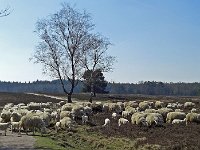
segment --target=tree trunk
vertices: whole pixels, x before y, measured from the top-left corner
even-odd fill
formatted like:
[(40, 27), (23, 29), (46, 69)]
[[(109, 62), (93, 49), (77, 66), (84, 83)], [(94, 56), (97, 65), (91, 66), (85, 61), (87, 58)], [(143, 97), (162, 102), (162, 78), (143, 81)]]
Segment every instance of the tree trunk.
[(72, 103), (71, 95), (73, 94), (69, 93), (68, 96), (68, 103)]

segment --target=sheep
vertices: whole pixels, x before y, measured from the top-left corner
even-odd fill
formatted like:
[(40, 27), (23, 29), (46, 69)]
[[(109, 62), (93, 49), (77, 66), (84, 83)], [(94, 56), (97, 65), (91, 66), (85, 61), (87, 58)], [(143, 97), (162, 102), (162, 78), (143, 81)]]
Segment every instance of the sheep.
[(158, 109), (157, 112), (158, 113), (162, 115), (164, 120), (165, 121), (166, 121), (167, 115), (169, 112), (173, 112), (174, 111), (170, 108), (160, 108), (162, 109)]
[(109, 103), (104, 103), (103, 106), (102, 111), (105, 112), (109, 112)]
[(19, 122), (22, 116), (22, 115), (16, 112), (12, 112), (10, 121), (13, 122)]
[(11, 112), (9, 111), (4, 111), (6, 110), (2, 111), (1, 115), (2, 121), (3, 122), (5, 123), (10, 122), (11, 114)]
[(191, 111), (191, 113), (197, 113), (197, 109), (196, 108), (192, 108)]
[(115, 119), (117, 118), (117, 113), (113, 112), (112, 114), (112, 118)]
[(91, 116), (93, 113), (92, 108), (88, 106), (85, 106), (83, 109), (85, 114), (89, 116)]
[(110, 112), (114, 112), (118, 113), (118, 114), (122, 111), (120, 106), (115, 103), (109, 103), (109, 110)]
[(84, 124), (88, 122), (88, 117), (85, 113), (82, 117), (82, 124)]
[(148, 113), (156, 113), (158, 111), (154, 109), (147, 109), (143, 112)]
[(58, 112), (57, 111), (53, 111), (51, 114), (51, 121), (56, 122), (59, 120), (60, 120), (60, 116)]
[(64, 118), (60, 120), (60, 126), (62, 129), (66, 129), (68, 126), (69, 129), (73, 126), (74, 122), (73, 120), (72, 122), (72, 119), (68, 117), (64, 117)]
[(146, 119), (146, 123), (147, 121), (148, 126), (152, 126), (154, 124), (156, 126), (162, 126), (164, 122), (163, 117), (161, 114), (157, 113), (148, 113)]
[(91, 104), (92, 112), (95, 113), (102, 112), (103, 110), (103, 106), (102, 102), (95, 102)]
[(60, 122), (56, 122), (55, 127), (56, 132), (58, 132), (58, 131), (61, 127), (61, 122), (59, 121)]
[(71, 111), (73, 107), (73, 104), (69, 103), (66, 104), (61, 107), (61, 111)]
[(71, 116), (71, 112), (69, 111), (61, 111), (60, 114), (60, 119), (63, 119), (65, 117), (70, 117)]
[(186, 116), (186, 125), (189, 125), (187, 124), (191, 122), (200, 123), (200, 114), (194, 113), (188, 113)]
[(128, 120), (124, 118), (120, 118), (118, 121), (118, 126), (124, 125), (130, 122), (128, 121), (130, 120)]
[(14, 129), (16, 132), (16, 130), (19, 131), (19, 128), (20, 122), (11, 122), (11, 130), (12, 134)]
[(135, 101), (130, 101), (128, 102), (124, 102), (124, 106), (126, 107), (129, 106), (135, 108), (139, 106), (139, 104)]
[(0, 123), (0, 130), (3, 130), (4, 132), (5, 137), (6, 135), (7, 129), (10, 125), (10, 123)]
[(186, 118), (183, 119), (185, 120), (178, 119), (174, 119), (172, 122), (172, 124), (182, 124), (182, 125), (186, 123)]
[(165, 106), (164, 102), (158, 101), (156, 101), (155, 104), (155, 108), (161, 108), (165, 107)]
[(22, 128), (22, 126), (28, 136), (27, 129), (32, 129), (33, 133), (33, 135), (35, 134), (35, 130), (36, 128), (40, 129), (42, 135), (45, 131), (46, 133), (45, 123), (39, 116), (31, 114), (25, 116), (23, 116), (20, 121), (19, 124), (19, 134), (21, 129)]
[(118, 102), (116, 103), (120, 108), (122, 110), (126, 109), (125, 108), (124, 103), (122, 102)]
[(175, 112), (183, 112), (183, 110), (181, 109), (175, 109)]
[(167, 123), (171, 123), (174, 119), (182, 119), (183, 120), (186, 116), (187, 115), (183, 112), (169, 112), (167, 115), (166, 121)]
[(128, 118), (130, 115), (131, 114), (127, 111), (122, 111), (122, 117), (124, 118)]
[(128, 107), (125, 107), (125, 111), (126, 111), (131, 115), (135, 113), (136, 111), (136, 109), (130, 106), (126, 106)]
[(77, 120), (75, 119), (81, 119), (81, 118), (84, 113), (84, 107), (81, 105), (76, 105), (74, 106), (73, 107), (73, 108), (71, 112), (72, 116), (73, 114), (73, 119)]
[(195, 106), (195, 103), (191, 102), (185, 102), (184, 104), (184, 108), (190, 108)]
[(28, 106), (30, 110), (40, 110), (41, 108), (41, 107), (40, 103), (37, 103), (31, 102), (26, 106)]
[(132, 115), (131, 119), (131, 123), (134, 124), (142, 126), (143, 124), (143, 126), (147, 126), (147, 123), (145, 117), (146, 119), (147, 114), (145, 113), (144, 113), (138, 112), (140, 113), (136, 113)]
[(144, 110), (149, 108), (149, 106), (148, 102), (144, 101), (139, 103), (139, 107), (143, 112)]
[(103, 127), (111, 125), (110, 124), (110, 120), (111, 119), (107, 118), (106, 117), (104, 125), (103, 126)]

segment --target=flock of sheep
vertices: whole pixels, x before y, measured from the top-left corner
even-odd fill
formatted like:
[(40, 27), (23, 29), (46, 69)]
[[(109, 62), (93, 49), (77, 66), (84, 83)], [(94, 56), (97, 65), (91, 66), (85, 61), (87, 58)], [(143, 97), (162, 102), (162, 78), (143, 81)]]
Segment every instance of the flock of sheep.
[[(5, 131), (5, 136), (8, 128), (11, 128), (12, 133), (14, 131), (21, 133), (22, 130), (27, 133), (27, 131), (32, 131), (34, 135), (36, 129), (38, 129), (42, 134), (45, 133), (47, 128), (53, 125), (57, 131), (61, 129), (66, 129), (75, 126), (77, 121), (81, 120), (83, 125), (88, 123), (92, 121), (90, 117), (96, 113), (110, 113), (110, 117), (116, 120), (119, 126), (125, 125), (131, 123), (140, 126), (161, 126), (165, 123), (179, 124), (183, 124), (188, 125), (188, 123), (193, 122), (200, 123), (200, 114), (198, 114), (198, 108), (195, 107), (195, 103), (191, 102), (179, 103), (181, 102), (171, 103), (166, 103), (159, 101), (146, 101), (138, 102), (134, 101), (122, 102), (95, 102), (91, 103), (87, 102), (82, 102), (66, 103), (65, 101), (61, 101), (58, 103), (54, 103), (50, 102), (44, 103), (39, 103), (31, 102), (27, 104), (21, 103), (15, 105), (11, 103), (6, 104), (3, 109), (0, 116), (0, 130)], [(109, 118), (105, 118), (105, 121), (102, 127), (109, 127), (112, 122)]]

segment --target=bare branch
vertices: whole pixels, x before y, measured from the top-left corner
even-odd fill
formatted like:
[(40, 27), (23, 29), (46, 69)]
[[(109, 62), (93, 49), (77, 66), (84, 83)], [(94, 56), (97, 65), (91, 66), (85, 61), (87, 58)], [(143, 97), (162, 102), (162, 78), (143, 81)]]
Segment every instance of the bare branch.
[(10, 9), (9, 5), (7, 8), (0, 10), (0, 17), (8, 16), (11, 12)]

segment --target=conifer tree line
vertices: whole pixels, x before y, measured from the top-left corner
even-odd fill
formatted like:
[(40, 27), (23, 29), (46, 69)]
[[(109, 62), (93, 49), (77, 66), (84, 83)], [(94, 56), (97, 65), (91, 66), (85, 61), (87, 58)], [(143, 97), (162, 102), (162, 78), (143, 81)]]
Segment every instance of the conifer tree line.
[[(104, 91), (109, 94), (134, 94), (155, 95), (176, 96), (200, 96), (200, 83), (196, 82), (192, 83), (185, 83), (181, 82), (175, 83), (170, 83), (151, 81), (143, 81), (145, 82), (133, 83), (110, 83), (108, 82), (106, 87)], [(37, 81), (24, 83), (18, 82), (6, 82), (0, 81), (0, 92), (26, 92), (47, 93), (63, 93), (59, 80), (54, 80), (52, 81)], [(83, 88), (86, 88), (83, 81), (80, 81), (79, 83), (74, 90), (74, 93), (84, 93), (85, 89)], [(63, 82), (67, 82), (69, 81), (65, 81)], [(96, 92), (97, 94), (100, 92)]]

